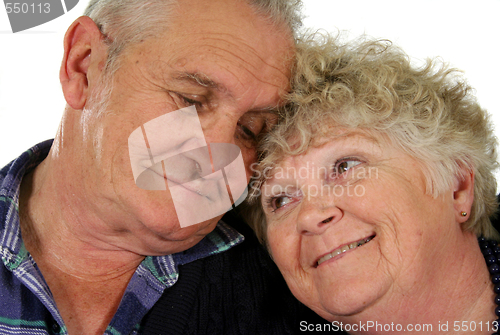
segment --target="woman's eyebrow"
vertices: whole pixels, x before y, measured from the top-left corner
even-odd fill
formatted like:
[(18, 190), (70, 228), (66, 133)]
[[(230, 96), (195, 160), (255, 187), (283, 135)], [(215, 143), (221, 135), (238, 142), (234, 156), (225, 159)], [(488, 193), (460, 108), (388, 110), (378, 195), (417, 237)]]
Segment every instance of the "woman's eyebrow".
[(355, 130), (353, 131), (349, 131), (342, 134), (340, 134), (334, 137), (334, 138), (339, 139), (345, 139), (360, 138), (366, 140), (375, 144), (379, 144), (379, 139), (369, 133), (370, 132), (364, 131)]

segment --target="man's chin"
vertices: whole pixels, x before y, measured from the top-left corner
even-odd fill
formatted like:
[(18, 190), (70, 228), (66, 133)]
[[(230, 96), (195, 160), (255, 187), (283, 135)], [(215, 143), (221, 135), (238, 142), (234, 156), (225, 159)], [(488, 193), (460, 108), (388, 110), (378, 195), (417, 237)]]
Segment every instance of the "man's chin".
[(218, 217), (196, 224), (185, 227), (180, 227), (179, 222), (176, 223), (176, 227), (167, 232), (168, 231), (163, 231), (158, 234), (160, 238), (152, 244), (149, 244), (150, 249), (153, 246), (156, 251), (157, 255), (161, 255), (170, 254), (183, 251), (188, 249), (200, 242), (203, 238), (214, 230), (220, 217)]
[(156, 241), (152, 243), (148, 242), (145, 246), (145, 250), (144, 255), (151, 256), (161, 256), (166, 255), (173, 254), (184, 251), (194, 246), (200, 242), (207, 234), (195, 234), (183, 240), (180, 239), (176, 240), (166, 240)]

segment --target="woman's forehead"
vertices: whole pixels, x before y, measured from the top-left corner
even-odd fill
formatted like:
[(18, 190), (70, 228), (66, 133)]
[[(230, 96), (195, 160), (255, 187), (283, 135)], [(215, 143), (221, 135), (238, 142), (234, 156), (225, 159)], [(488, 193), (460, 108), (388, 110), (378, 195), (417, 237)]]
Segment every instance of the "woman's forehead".
[[(283, 178), (290, 175), (289, 171), (293, 171), (299, 166), (311, 169), (320, 168), (320, 166), (329, 164), (333, 154), (339, 152), (338, 148), (345, 150), (352, 148), (361, 147), (367, 150), (374, 150), (387, 140), (384, 134), (359, 128), (355, 129), (343, 128), (332, 128), (333, 131), (328, 135), (320, 136), (303, 147), (301, 151), (294, 154), (288, 154), (284, 153), (279, 157), (273, 160), (272, 164), (264, 167), (263, 170), (264, 182), (269, 181), (278, 176)], [(292, 150), (295, 148), (291, 145)]]

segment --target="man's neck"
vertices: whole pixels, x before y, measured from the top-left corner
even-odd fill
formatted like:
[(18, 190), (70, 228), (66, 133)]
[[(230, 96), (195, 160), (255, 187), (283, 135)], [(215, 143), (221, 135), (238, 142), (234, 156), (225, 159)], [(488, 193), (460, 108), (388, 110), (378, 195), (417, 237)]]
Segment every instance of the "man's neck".
[(56, 181), (48, 172), (49, 159), (45, 159), (34, 172), (26, 176), (21, 184), (20, 205), (20, 217), (23, 240), (28, 250), (37, 262), (43, 262), (71, 276), (92, 281), (113, 278), (126, 273), (133, 273), (145, 256), (140, 255), (115, 247), (106, 240), (106, 225), (89, 211), (80, 210), (79, 206), (85, 206), (81, 199), (61, 188)]
[(144, 258), (143, 256), (115, 247), (99, 237), (104, 229), (91, 232), (83, 228), (85, 223), (93, 219), (89, 216), (79, 215), (78, 204), (72, 203), (71, 197), (58, 187), (58, 182), (47, 173), (50, 159), (46, 159), (35, 171), (24, 178), (21, 185), (20, 204), (20, 220), (23, 242), (37, 264), (53, 295), (62, 317), (70, 334), (102, 334), (111, 320), (117, 309), (127, 286), (136, 269)]

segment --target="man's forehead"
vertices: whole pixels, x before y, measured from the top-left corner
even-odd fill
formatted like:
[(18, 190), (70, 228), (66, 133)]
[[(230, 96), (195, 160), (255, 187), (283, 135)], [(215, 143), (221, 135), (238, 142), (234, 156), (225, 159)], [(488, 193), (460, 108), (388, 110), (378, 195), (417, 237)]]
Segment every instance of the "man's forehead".
[[(218, 57), (224, 62), (226, 58), (236, 66), (246, 68), (250, 71), (256, 71), (253, 76), (275, 76), (275, 85), (279, 82), (278, 78), (289, 77), (291, 67), (295, 54), (295, 45), (292, 33), (288, 27), (278, 22), (273, 23), (264, 14), (259, 14), (244, 0), (212, 0), (208, 2), (204, 0), (187, 0), (181, 2), (175, 18), (171, 22), (165, 38), (174, 38), (176, 43), (182, 43), (182, 49), (173, 44), (170, 51), (179, 54), (178, 62), (182, 62), (184, 57), (190, 57), (192, 61), (198, 63), (208, 59)], [(197, 55), (202, 52), (203, 56)]]
[[(147, 58), (142, 57), (142, 62), (149, 62), (148, 70), (163, 88), (181, 93), (200, 94), (207, 98), (222, 98), (231, 100), (241, 114), (246, 110), (268, 111), (275, 109), (288, 89), (291, 64), (294, 53), (294, 43), (281, 28), (273, 26), (262, 17), (256, 16), (252, 8), (243, 0), (213, 0), (217, 3), (231, 3), (230, 8), (219, 8), (211, 2), (205, 7), (196, 5), (186, 12), (186, 4), (183, 0), (164, 33), (157, 35), (150, 43), (139, 45), (138, 55), (151, 55)], [(193, 19), (199, 17), (198, 11), (214, 11), (217, 15), (210, 20), (202, 22)], [(247, 17), (241, 17), (241, 13), (236, 13), (237, 19), (225, 11), (230, 12), (241, 5), (253, 13)], [(194, 88), (192, 92), (181, 91), (184, 87), (188, 90)], [(187, 2), (201, 4), (194, 0), (188, 0)], [(255, 22), (248, 22), (252, 19), (258, 20)]]

